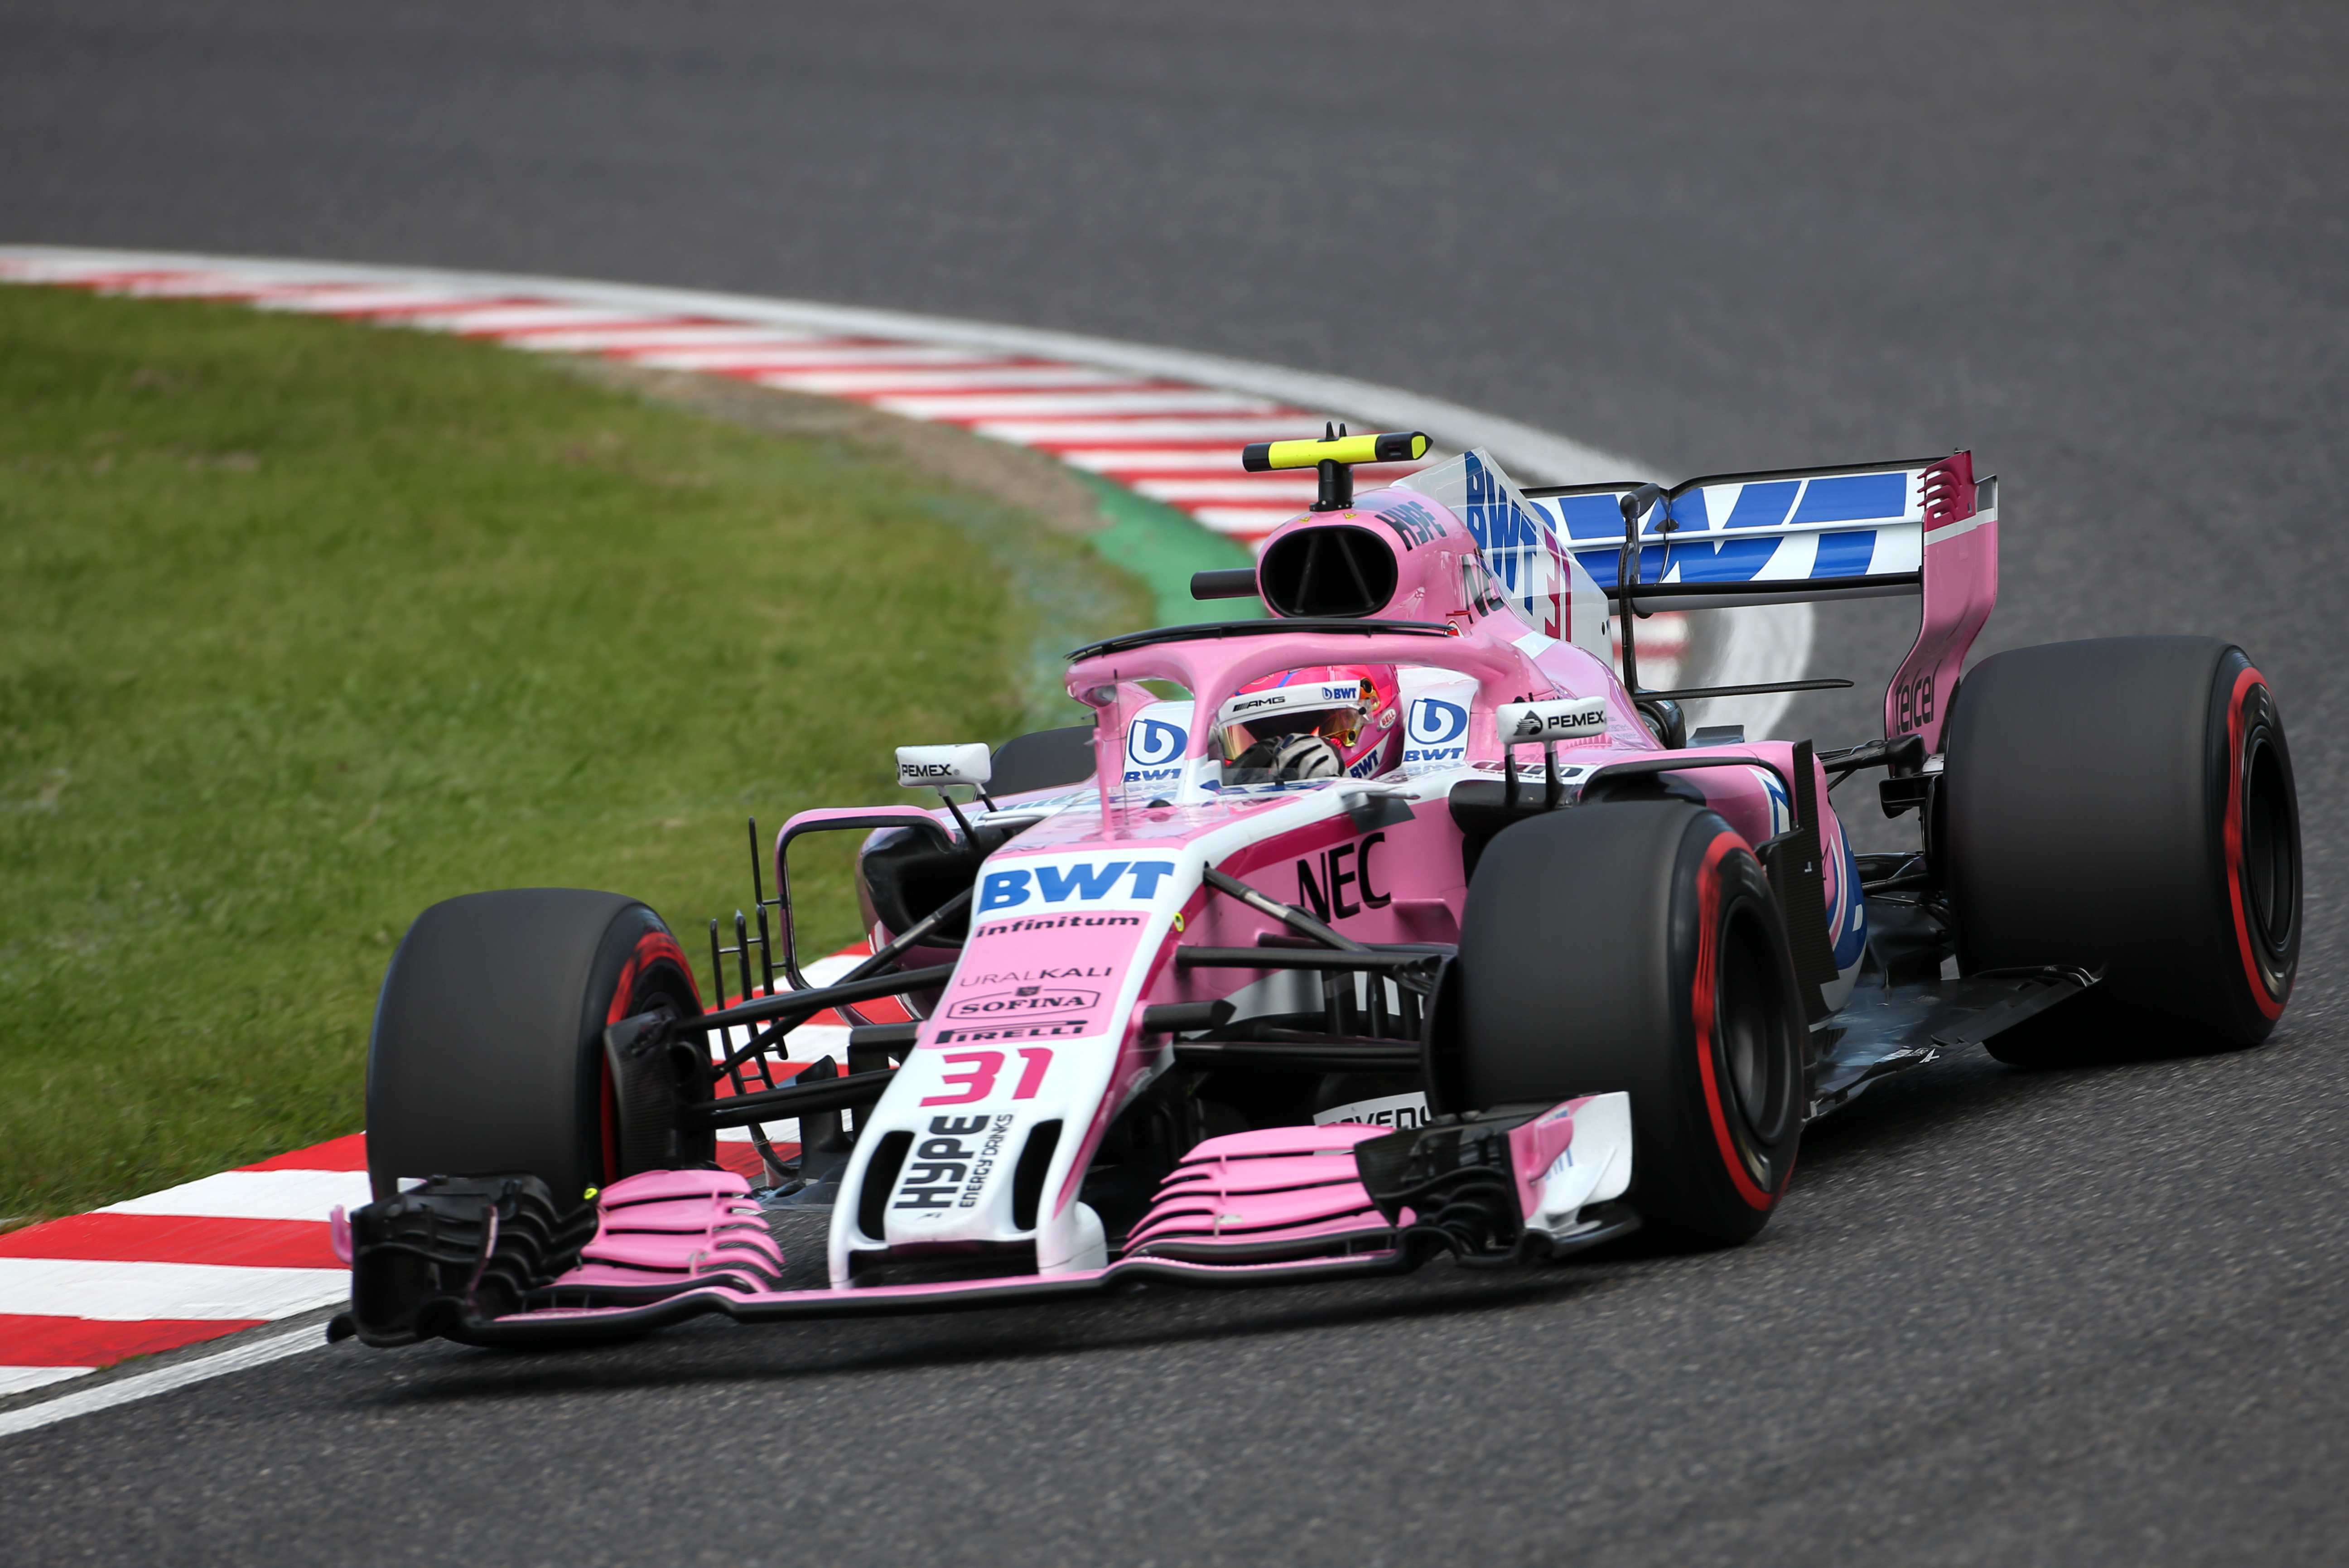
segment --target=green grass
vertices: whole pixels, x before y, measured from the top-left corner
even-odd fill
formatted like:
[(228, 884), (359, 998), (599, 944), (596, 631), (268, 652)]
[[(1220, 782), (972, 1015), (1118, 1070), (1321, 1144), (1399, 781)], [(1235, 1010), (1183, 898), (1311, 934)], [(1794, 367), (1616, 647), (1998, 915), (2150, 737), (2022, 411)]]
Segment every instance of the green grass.
[[(762, 435), (592, 386), (557, 366), (486, 346), (202, 305), (95, 299), (57, 290), (0, 289), (0, 1219), (72, 1211), (358, 1128), (368, 1016), (385, 963), (409, 919), (434, 900), (479, 888), (549, 884), (611, 888), (647, 898), (700, 951), (700, 922), (748, 901), (743, 817), (895, 797), (890, 749), (902, 742), (1003, 737), (1034, 716), (1035, 607), (1014, 580), (1056, 562), (1099, 620), (1054, 628), (1061, 647), (1145, 621), (1148, 597), (1072, 540), (983, 497), (950, 492), (852, 447)], [(801, 887), (806, 932), (824, 950), (855, 934), (843, 857)]]

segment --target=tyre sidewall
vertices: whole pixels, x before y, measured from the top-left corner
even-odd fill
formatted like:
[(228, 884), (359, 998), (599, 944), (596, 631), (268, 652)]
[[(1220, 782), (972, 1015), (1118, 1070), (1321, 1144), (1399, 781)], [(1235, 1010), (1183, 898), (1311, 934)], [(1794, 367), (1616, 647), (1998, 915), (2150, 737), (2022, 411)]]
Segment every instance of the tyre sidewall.
[[(2218, 855), (2217, 877), (2225, 889), (2222, 927), (2217, 944), (2226, 954), (2216, 964), (2230, 982), (2212, 989), (2225, 998), (2226, 1025), (2245, 1044), (2262, 1042), (2275, 1027), (2294, 987), (2300, 942), (2300, 826), (2287, 745), (2277, 703), (2265, 680), (2240, 649), (2230, 648), (2212, 688), (2209, 805), (2217, 819), (2209, 835)], [(2254, 760), (2262, 748), (2272, 751), (2265, 764), (2278, 769), (2281, 786), (2269, 803), (2272, 829), (2280, 835), (2289, 888), (2282, 919), (2256, 919), (2250, 908), (2255, 892), (2248, 864), (2256, 834), (2251, 822)]]
[[(1786, 933), (1764, 873), (1743, 840), (1708, 811), (1691, 826), (1676, 857), (1670, 910), (1671, 1085), (1665, 1096), (1650, 1096), (1654, 1116), (1642, 1118), (1635, 1096), (1634, 1204), (1660, 1213), (1659, 1239), (1687, 1246), (1723, 1245), (1748, 1238), (1764, 1225), (1790, 1181), (1799, 1147), (1807, 1030), (1801, 1025)], [(1777, 1075), (1764, 1073), (1762, 1104), (1753, 1115), (1732, 1085), (1730, 991), (1757, 981), (1775, 989)], [(1762, 946), (1774, 961), (1766, 976), (1754, 974), (1756, 955), (1733, 950)]]
[[(1949, 814), (1948, 862), (1956, 950), (1961, 972), (2064, 963), (2104, 974), (2089, 992), (1990, 1041), (1991, 1054), (2018, 1064), (2054, 1065), (2244, 1047), (2267, 1038), (2291, 993), (2298, 951), (2299, 837), (2288, 751), (2272, 692), (2239, 648), (2209, 639), (2143, 638), (2048, 645), (1996, 655), (1969, 674), (1953, 704), (1944, 788)], [(2264, 747), (2279, 784), (2281, 833), (2291, 890), (2280, 942), (2259, 941), (2245, 904), (2246, 763)]]
[[(1690, 1249), (1730, 1244), (1753, 1235), (1769, 1218), (1792, 1175), (1803, 1116), (1803, 1031), (1784, 928), (1761, 867), (1742, 840), (1713, 812), (1670, 801), (1607, 803), (1529, 820), (1498, 835), (1479, 867), (1464, 924), (1458, 1001), (1464, 1087), (1471, 1106), (1558, 1101), (1585, 1093), (1629, 1092), (1633, 1119), (1633, 1201), (1654, 1244)], [(1772, 990), (1779, 1075), (1769, 1136), (1757, 1138), (1731, 1091), (1722, 1017), (1724, 937), (1733, 932), (1743, 959), (1734, 967), (1744, 983)]]
[(656, 913), (633, 898), (574, 889), (517, 889), (449, 899), (419, 914), (393, 957), (379, 997), (370, 1046), (367, 1093), (370, 1177), (378, 1196), (388, 1196), (400, 1178), (529, 1171), (565, 1202), (626, 1172), (612, 1168), (616, 1147), (602, 1039), (606, 1025), (664, 999), (698, 1012), (689, 963)]

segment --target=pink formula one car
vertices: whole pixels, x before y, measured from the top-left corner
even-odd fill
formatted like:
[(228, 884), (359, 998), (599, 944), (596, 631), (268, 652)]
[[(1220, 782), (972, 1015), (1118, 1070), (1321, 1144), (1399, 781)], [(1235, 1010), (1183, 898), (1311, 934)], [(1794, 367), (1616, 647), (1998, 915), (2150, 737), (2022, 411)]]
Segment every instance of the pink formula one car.
[[(2245, 654), (2224, 641), (2176, 636), (2067, 643), (2001, 653), (1959, 677), (1996, 591), (1996, 490), (1962, 452), (1937, 461), (1527, 493), (1473, 451), (1357, 500), (1350, 465), (1423, 456), (1423, 436), (1339, 437), (1249, 449), (1250, 467), (1317, 466), (1322, 499), (1273, 536), (1254, 572), (1203, 575), (1200, 597), (1259, 596), (1268, 618), (1166, 628), (1079, 649), (1067, 685), (1094, 723), (986, 746), (907, 746), (900, 782), (974, 791), (968, 802), (801, 813), (773, 845), (781, 953), (738, 935), (740, 1002), (705, 1009), (688, 958), (650, 909), (618, 895), (546, 889), (473, 894), (422, 913), (393, 959), (377, 1013), (367, 1093), (375, 1200), (337, 1230), (354, 1262), (353, 1306), (334, 1329), (376, 1344), (564, 1345), (718, 1311), (741, 1320), (938, 1308), (1081, 1293), (1140, 1281), (1244, 1284), (1408, 1269), (1440, 1252), (1471, 1264), (1532, 1264), (1618, 1240), (1697, 1250), (1754, 1236), (1786, 1192), (1804, 1127), (1880, 1079), (1975, 1042), (2019, 1064), (2235, 1048), (2264, 1039), (2291, 993), (2298, 950), (2299, 838), (2292, 776), (2275, 699)], [(1888, 691), (1883, 735), (1838, 750), (1682, 726), (1684, 701), (1847, 681), (1652, 691), (1637, 680), (1637, 618), (1647, 611), (1920, 594), (1922, 629)], [(809, 985), (791, 941), (790, 849), (811, 833), (856, 833), (875, 950), (843, 978)], [(1920, 829), (1913, 852), (1855, 855), (1827, 791), (1873, 769), (1881, 808)], [(759, 1189), (717, 1162), (719, 1129), (750, 1127), (768, 1182)], [(848, 1061), (792, 1059), (792, 1034), (820, 1014)]]

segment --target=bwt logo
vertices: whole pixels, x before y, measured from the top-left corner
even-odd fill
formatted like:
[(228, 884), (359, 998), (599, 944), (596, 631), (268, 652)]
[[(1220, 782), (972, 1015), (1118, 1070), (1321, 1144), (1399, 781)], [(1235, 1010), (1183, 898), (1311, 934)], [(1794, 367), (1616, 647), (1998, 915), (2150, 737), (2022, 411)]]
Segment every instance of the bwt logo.
[(1413, 743), (1423, 745), (1443, 745), (1462, 742), (1468, 725), (1468, 711), (1459, 704), (1433, 698), (1422, 698), (1413, 704), (1410, 719), (1409, 737)]
[(1410, 712), (1405, 762), (1438, 762), (1457, 760), (1464, 756), (1464, 737), (1468, 723), (1468, 710), (1460, 704), (1433, 698), (1423, 698), (1413, 703)]
[(1086, 863), (990, 871), (981, 878), (980, 912), (1019, 907), (1038, 896), (1047, 904), (1062, 904), (1073, 898), (1080, 903), (1095, 903), (1112, 896), (1122, 879), (1131, 878), (1131, 898), (1143, 902), (1154, 898), (1160, 881), (1174, 872), (1174, 861), (1131, 862), (1119, 860), (1103, 863)]
[(1536, 550), (1541, 542), (1541, 529), (1525, 514), (1493, 474), (1471, 453), (1464, 456), (1466, 492), (1464, 521), (1485, 558), (1511, 591), (1517, 588), (1521, 553)]
[(1187, 731), (1183, 727), (1157, 720), (1139, 719), (1128, 732), (1128, 761), (1133, 767), (1125, 774), (1128, 783), (1174, 777), (1181, 770), (1171, 765), (1180, 758), (1187, 745)]

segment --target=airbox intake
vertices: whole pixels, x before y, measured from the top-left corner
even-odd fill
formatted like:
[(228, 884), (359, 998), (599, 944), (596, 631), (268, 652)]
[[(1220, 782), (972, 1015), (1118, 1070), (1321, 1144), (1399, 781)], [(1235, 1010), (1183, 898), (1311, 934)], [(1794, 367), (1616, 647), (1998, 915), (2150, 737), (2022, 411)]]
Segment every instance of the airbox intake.
[(1341, 524), (1297, 530), (1276, 540), (1264, 554), (1257, 572), (1264, 602), (1279, 617), (1367, 618), (1375, 615), (1392, 601), (1399, 577), (1392, 545), (1379, 535), (1360, 526)]

